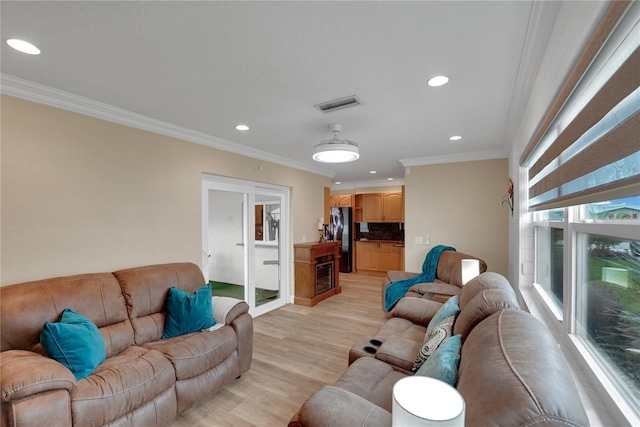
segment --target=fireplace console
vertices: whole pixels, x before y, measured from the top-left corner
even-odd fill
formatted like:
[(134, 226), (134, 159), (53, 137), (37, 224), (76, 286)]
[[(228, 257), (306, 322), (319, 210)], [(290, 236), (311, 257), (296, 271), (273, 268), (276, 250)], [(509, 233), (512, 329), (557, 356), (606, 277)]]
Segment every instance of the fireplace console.
[(341, 254), (340, 242), (330, 241), (321, 243), (313, 242), (294, 244), (295, 280), (295, 294), (294, 303), (299, 305), (312, 306), (323, 300), (341, 292), (339, 281), (339, 261)]

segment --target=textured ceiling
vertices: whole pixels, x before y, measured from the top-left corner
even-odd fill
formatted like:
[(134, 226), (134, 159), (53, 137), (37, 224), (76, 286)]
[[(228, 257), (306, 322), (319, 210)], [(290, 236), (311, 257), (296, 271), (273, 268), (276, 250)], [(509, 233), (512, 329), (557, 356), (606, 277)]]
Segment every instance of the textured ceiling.
[[(388, 177), (403, 181), (405, 169), (399, 160), (414, 164), (460, 159), (505, 157), (509, 147), (504, 135), (515, 118), (511, 116), (523, 55), (534, 3), (526, 1), (500, 2), (391, 2), (4, 2), (0, 4), (2, 41), (1, 68), (4, 80), (32, 82), (112, 106), (212, 138), (212, 146), (229, 145), (233, 150), (331, 176), (345, 187), (384, 183)], [(343, 123), (342, 137), (359, 143), (361, 159), (353, 163), (337, 165), (316, 164), (311, 158), (315, 144), (332, 136), (327, 124)], [(314, 104), (354, 94), (363, 102), (360, 106), (322, 114)], [(9, 49), (3, 42), (12, 36), (32, 41), (43, 51), (40, 56), (28, 56)], [(425, 85), (428, 78), (438, 74), (448, 75), (451, 83), (438, 89)], [(243, 133), (234, 129), (237, 123), (247, 123), (252, 129)], [(452, 144), (447, 137), (458, 134), (465, 138)]]

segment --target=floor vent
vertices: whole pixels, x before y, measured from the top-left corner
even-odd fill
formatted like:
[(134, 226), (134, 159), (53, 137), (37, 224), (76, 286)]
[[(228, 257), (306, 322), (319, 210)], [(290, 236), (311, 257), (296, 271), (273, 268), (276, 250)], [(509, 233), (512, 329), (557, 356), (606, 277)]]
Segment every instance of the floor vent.
[(326, 113), (340, 109), (356, 106), (361, 104), (360, 100), (354, 95), (346, 97), (326, 102), (314, 105), (317, 108), (321, 111)]

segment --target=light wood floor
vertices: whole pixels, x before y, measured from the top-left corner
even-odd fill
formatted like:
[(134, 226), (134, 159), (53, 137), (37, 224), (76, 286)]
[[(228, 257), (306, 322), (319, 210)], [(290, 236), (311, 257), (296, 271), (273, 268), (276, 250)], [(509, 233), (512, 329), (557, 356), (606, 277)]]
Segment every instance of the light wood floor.
[(292, 416), (309, 396), (326, 385), (335, 383), (347, 367), (349, 349), (360, 338), (374, 334), (387, 319), (381, 308), (381, 277), (362, 274), (341, 274), (339, 280), (344, 291), (312, 307), (289, 305), (254, 319), (254, 355), (251, 369), (240, 378), (228, 384), (210, 398), (204, 400), (197, 406), (182, 414), (171, 423), (171, 427), (219, 426), (240, 427), (260, 427), (285, 426)]

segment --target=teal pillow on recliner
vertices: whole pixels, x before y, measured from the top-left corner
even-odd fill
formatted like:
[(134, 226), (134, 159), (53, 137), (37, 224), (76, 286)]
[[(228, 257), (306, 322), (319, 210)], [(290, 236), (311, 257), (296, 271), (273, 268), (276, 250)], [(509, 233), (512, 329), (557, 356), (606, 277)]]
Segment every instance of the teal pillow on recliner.
[(457, 380), (457, 373), (460, 360), (461, 346), (462, 346), (461, 335), (458, 334), (445, 340), (437, 349), (424, 363), (417, 371), (415, 375), (425, 376), (437, 379), (445, 382), (455, 387)]
[(192, 293), (173, 287), (169, 288), (166, 304), (167, 313), (162, 338), (170, 338), (189, 333), (203, 330), (209, 328), (215, 324), (212, 308), (212, 294), (210, 284), (207, 284)]
[(425, 336), (427, 336), (435, 326), (442, 322), (445, 319), (452, 316), (457, 316), (460, 311), (458, 294), (447, 300), (440, 308), (435, 314), (428, 324), (427, 329)]
[(40, 335), (40, 342), (47, 355), (69, 368), (78, 381), (91, 374), (99, 364), (103, 362), (106, 356), (106, 346), (96, 325), (88, 318), (67, 308), (62, 314), (60, 321), (55, 323), (46, 321)]

